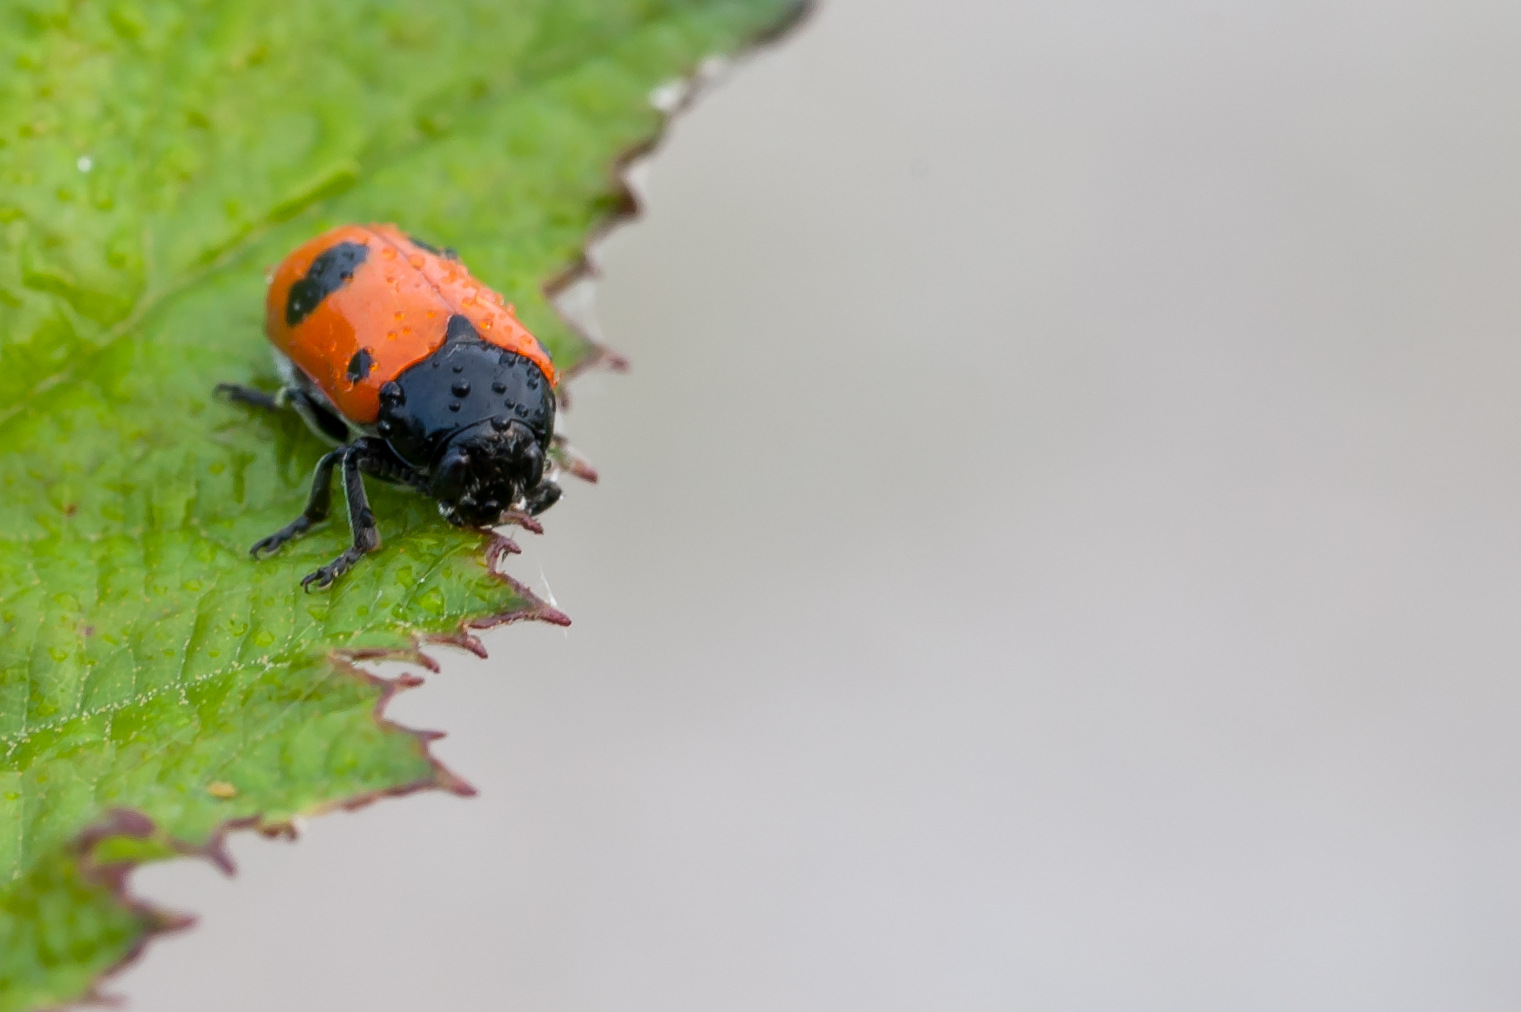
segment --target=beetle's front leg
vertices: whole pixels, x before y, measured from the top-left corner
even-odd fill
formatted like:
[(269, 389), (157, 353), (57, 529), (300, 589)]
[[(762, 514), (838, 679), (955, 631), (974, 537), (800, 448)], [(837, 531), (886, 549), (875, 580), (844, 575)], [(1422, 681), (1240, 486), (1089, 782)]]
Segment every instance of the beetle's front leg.
[(343, 484), (353, 538), (351, 546), (330, 563), (307, 575), (302, 581), (303, 588), (309, 591), (314, 587), (325, 588), (347, 572), (365, 555), (380, 548), (381, 540), (377, 523), (369, 505), (361, 471), (368, 448), (361, 443), (343, 447), (334, 453), (339, 454)]
[(544, 480), (524, 497), (524, 507), (529, 515), (536, 516), (555, 504), (562, 497), (562, 490), (554, 481)]
[(256, 542), (249, 551), (255, 558), (273, 553), (290, 540), (303, 534), (314, 525), (327, 519), (330, 512), (331, 498), (331, 479), (334, 466), (350, 447), (341, 447), (323, 456), (315, 467), (308, 502), (302, 514), (277, 532)]
[(215, 388), (215, 393), (226, 397), (230, 401), (249, 405), (270, 411), (280, 411), (286, 406), (283, 401), (284, 389), (274, 394), (241, 384), (225, 383), (218, 383)]

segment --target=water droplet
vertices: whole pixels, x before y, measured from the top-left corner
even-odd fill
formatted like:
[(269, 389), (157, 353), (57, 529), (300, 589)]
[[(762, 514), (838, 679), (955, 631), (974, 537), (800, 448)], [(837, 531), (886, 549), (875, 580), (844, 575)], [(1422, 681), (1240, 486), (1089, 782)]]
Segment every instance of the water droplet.
[(446, 603), (442, 590), (435, 586), (416, 598), (417, 605), (423, 610), (435, 615), (440, 615), (444, 613)]
[(468, 396), (471, 390), (471, 384), (467, 381), (462, 379), (455, 381), (450, 390), (456, 397), (463, 398)]
[(87, 173), (91, 171), (93, 167), (93, 159), (88, 155), (81, 155), (76, 162), (77, 169), (82, 173)]
[(448, 405), (448, 409), (452, 412), (458, 412), (461, 408), (461, 404), (457, 402), (450, 402)]

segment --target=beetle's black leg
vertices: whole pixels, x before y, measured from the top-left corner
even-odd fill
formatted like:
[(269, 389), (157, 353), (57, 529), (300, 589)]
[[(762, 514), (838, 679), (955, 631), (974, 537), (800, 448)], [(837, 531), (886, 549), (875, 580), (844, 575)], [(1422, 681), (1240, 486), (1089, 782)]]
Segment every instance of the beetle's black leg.
[(304, 533), (314, 525), (326, 519), (330, 513), (331, 493), (331, 478), (334, 467), (350, 447), (341, 447), (324, 455), (315, 467), (307, 506), (301, 515), (280, 530), (254, 544), (249, 552), (256, 558), (263, 554), (272, 554), (290, 540)]
[(364, 555), (380, 547), (381, 539), (374, 516), (369, 506), (361, 472), (361, 464), (369, 448), (361, 443), (344, 447), (335, 452), (340, 456), (343, 482), (353, 539), (352, 545), (332, 562), (307, 575), (302, 581), (302, 586), (309, 591), (314, 585), (319, 588), (327, 587), (344, 574)]
[(215, 386), (215, 393), (226, 396), (229, 400), (273, 411), (281, 410), (283, 406), (278, 395), (239, 384), (220, 383)]
[(350, 435), (348, 427), (329, 407), (298, 387), (286, 386), (273, 394), (239, 384), (219, 383), (214, 391), (233, 402), (246, 404), (269, 411), (294, 410), (319, 437), (332, 444), (341, 444), (347, 441)]
[(525, 497), (524, 501), (527, 512), (531, 515), (536, 515), (546, 510), (561, 498), (562, 490), (556, 483), (546, 480), (530, 491)]

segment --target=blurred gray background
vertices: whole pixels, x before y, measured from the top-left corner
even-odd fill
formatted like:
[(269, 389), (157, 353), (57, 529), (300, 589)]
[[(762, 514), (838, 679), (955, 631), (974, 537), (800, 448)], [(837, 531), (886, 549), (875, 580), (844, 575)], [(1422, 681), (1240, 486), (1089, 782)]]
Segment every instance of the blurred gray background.
[(579, 381), (569, 431), (605, 475), (599, 488), (575, 487), (512, 571), (556, 596), (576, 625), (498, 630), (485, 664), (460, 655), (392, 709), (399, 721), (450, 731), (436, 750), (481, 796), (424, 795), (313, 821), (297, 846), (236, 837), (237, 879), (187, 861), (138, 874), (140, 892), (203, 918), (113, 983), (134, 1012), (351, 1009), (714, 1012), (838, 1010), (1514, 1010), (1521, 1006), (1521, 433), (1521, 5), (1497, 0), (1307, 0), (1104, 2), (830, 0), (799, 36), (747, 63), (680, 123), (650, 166), (648, 214), (608, 243), (598, 296), (604, 333), (635, 370)]

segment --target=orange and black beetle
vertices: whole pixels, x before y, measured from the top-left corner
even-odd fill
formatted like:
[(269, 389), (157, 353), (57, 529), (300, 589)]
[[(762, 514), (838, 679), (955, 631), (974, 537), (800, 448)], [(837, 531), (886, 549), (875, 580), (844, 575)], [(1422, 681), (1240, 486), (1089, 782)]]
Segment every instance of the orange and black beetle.
[(338, 558), (302, 579), (303, 587), (328, 586), (381, 543), (361, 475), (406, 485), (437, 499), (441, 514), (459, 526), (490, 527), (514, 509), (538, 514), (561, 497), (549, 458), (554, 437), (556, 371), (547, 353), (499, 295), (473, 278), (451, 250), (439, 250), (385, 224), (336, 228), (295, 249), (276, 269), (267, 292), (265, 325), (285, 386), (275, 395), (228, 383), (217, 388), (235, 400), (268, 408), (294, 408), (317, 434), (338, 446), (317, 463), (308, 504), (299, 518), (252, 546), (254, 556), (275, 550), (329, 516), (332, 472), (340, 468), (354, 541)]

